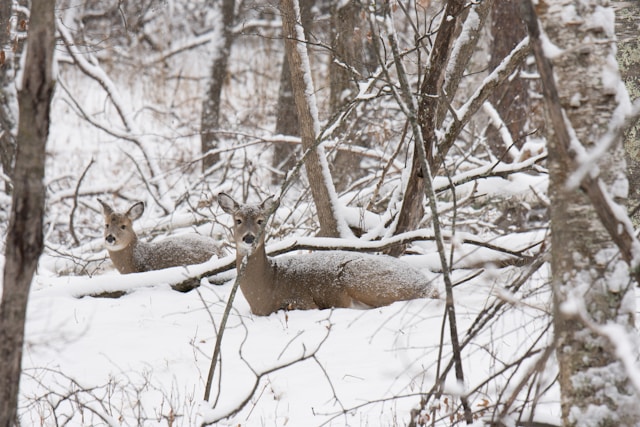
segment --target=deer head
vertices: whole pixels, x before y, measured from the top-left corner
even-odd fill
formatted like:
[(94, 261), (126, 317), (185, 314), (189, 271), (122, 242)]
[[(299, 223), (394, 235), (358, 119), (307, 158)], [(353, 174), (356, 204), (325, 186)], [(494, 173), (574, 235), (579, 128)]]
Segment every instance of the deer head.
[(257, 246), (264, 246), (264, 234), (265, 222), (270, 214), (277, 206), (277, 201), (274, 200), (274, 196), (270, 196), (258, 205), (251, 205), (241, 204), (237, 202), (230, 196), (225, 193), (218, 194), (218, 201), (223, 211), (231, 215), (234, 220), (234, 238), (238, 256), (243, 256), (252, 254)]
[(138, 202), (134, 204), (124, 213), (115, 212), (111, 206), (102, 200), (98, 199), (103, 208), (103, 213), (105, 222), (104, 235), (106, 247), (110, 251), (119, 251), (131, 245), (137, 241), (137, 236), (133, 228), (133, 222), (142, 216), (144, 209), (144, 202)]

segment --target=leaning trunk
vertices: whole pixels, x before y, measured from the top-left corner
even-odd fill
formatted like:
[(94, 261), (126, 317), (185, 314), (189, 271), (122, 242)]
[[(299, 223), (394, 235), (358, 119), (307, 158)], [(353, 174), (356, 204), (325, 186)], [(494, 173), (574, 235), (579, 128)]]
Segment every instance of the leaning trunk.
[(306, 152), (304, 164), (317, 212), (320, 228), (319, 235), (329, 237), (348, 236), (350, 232), (344, 220), (339, 214), (337, 197), (328, 166), (323, 146), (318, 143), (317, 139), (319, 135), (320, 127), (308, 55), (302, 29), (299, 24), (300, 20), (300, 8), (297, 0), (281, 0), (280, 5), (286, 53), (290, 68), (292, 85), (300, 125), (301, 137), (303, 148)]

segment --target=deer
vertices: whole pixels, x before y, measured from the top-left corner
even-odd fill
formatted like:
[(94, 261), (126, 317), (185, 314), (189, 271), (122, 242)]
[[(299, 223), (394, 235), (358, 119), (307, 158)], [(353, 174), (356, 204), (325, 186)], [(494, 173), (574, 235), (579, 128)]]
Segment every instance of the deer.
[(133, 228), (133, 222), (141, 217), (144, 212), (145, 206), (143, 202), (137, 202), (130, 206), (126, 212), (117, 212), (109, 204), (98, 198), (98, 202), (102, 205), (105, 223), (104, 234), (104, 242), (110, 258), (116, 269), (122, 274), (141, 272), (202, 263), (222, 254), (221, 249), (216, 240), (194, 233), (172, 236), (156, 242), (146, 242), (139, 239)]
[(237, 278), (239, 286), (254, 315), (265, 316), (281, 310), (299, 310), (341, 308), (374, 308), (388, 305), (395, 302), (423, 298), (438, 298), (438, 292), (431, 285), (425, 275), (399, 259), (384, 255), (365, 254), (356, 252), (332, 250), (277, 257), (268, 257), (265, 248), (265, 221), (278, 205), (272, 195), (257, 205), (239, 203), (226, 193), (218, 193), (217, 200), (222, 210), (234, 218), (233, 237), (235, 241)]

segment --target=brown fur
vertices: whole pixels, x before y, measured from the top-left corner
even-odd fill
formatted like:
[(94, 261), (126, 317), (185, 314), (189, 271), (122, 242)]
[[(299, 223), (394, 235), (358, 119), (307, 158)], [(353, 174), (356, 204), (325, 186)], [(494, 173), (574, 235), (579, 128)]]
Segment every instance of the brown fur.
[(134, 203), (126, 212), (115, 212), (112, 207), (103, 201), (98, 199), (102, 206), (105, 223), (104, 235), (106, 248), (115, 267), (122, 274), (155, 270), (178, 266), (197, 264), (208, 261), (211, 257), (220, 255), (220, 249), (215, 240), (194, 233), (169, 237), (157, 242), (144, 242), (139, 240), (133, 228), (133, 222), (143, 214), (145, 205), (141, 202)]

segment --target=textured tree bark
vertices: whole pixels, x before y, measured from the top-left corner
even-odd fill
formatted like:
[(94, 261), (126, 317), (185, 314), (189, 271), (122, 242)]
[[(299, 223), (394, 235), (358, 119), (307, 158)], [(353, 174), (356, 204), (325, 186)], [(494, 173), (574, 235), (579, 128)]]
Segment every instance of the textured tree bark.
[(346, 225), (340, 223), (340, 217), (336, 211), (337, 199), (323, 149), (317, 145), (316, 139), (319, 132), (319, 126), (313, 86), (304, 42), (299, 40), (305, 36), (297, 27), (300, 20), (300, 10), (297, 0), (281, 0), (280, 5), (286, 53), (290, 68), (292, 85), (300, 126), (302, 145), (306, 151), (304, 164), (317, 212), (320, 228), (319, 236), (336, 237), (349, 234)]
[(32, 0), (26, 58), (22, 88), (18, 93), (19, 117), (16, 160), (14, 172), (14, 193), (9, 228), (7, 237), (2, 299), (0, 303), (0, 387), (0, 427), (15, 425), (24, 334), (25, 316), (30, 285), (43, 245), (42, 227), (43, 221), (45, 190), (43, 182), (45, 162), (45, 147), (49, 130), (50, 103), (54, 88), (54, 78), (52, 74), (52, 64), (55, 41), (54, 2), (47, 0)]
[[(619, 7), (616, 11), (616, 34), (618, 41), (617, 57), (622, 77), (624, 81), (632, 101), (640, 99), (640, 40), (637, 33), (640, 22), (640, 3), (616, 0), (612, 4)], [(640, 224), (640, 123), (636, 123), (626, 134), (625, 145), (628, 178), (630, 182), (630, 191), (628, 205), (633, 211), (632, 219), (637, 228)]]
[[(515, 74), (509, 79), (501, 83), (491, 96), (489, 100), (499, 114), (508, 130), (516, 147), (521, 148), (524, 142), (524, 138), (528, 132), (526, 126), (531, 109), (529, 105), (529, 85), (528, 81), (520, 77), (520, 66)], [(491, 58), (489, 62), (489, 70), (495, 69), (501, 62), (526, 35), (526, 28), (520, 19), (518, 3), (510, 0), (496, 0), (492, 9), (491, 35), (493, 39), (491, 45)], [(514, 160), (509, 153), (500, 135), (499, 130), (494, 126), (490, 126), (487, 131), (487, 140), (490, 147), (495, 156), (509, 162)]]
[[(366, 22), (362, 18), (364, 7), (359, 0), (350, 0), (346, 2), (333, 2), (331, 12), (332, 59), (329, 67), (330, 79), (330, 107), (332, 115), (338, 115), (358, 90), (356, 82), (366, 75), (367, 68), (366, 59), (366, 36), (364, 32)], [(353, 181), (362, 175), (362, 171), (356, 165), (360, 164), (361, 157), (354, 153), (338, 151), (332, 164), (333, 178), (338, 189), (344, 189)], [(366, 146), (367, 141), (359, 137), (358, 129), (342, 121), (333, 132), (336, 141), (344, 145), (357, 145)], [(354, 111), (350, 116), (350, 122), (357, 122)]]
[[(6, 176), (11, 177), (13, 173), (13, 165), (15, 156), (17, 127), (16, 129), (16, 94), (14, 82), (15, 64), (15, 59), (17, 48), (12, 45), (11, 34), (11, 24), (10, 19), (12, 15), (12, 2), (8, 1), (4, 1), (0, 3), (0, 164), (2, 167), (2, 171)], [(5, 183), (5, 188), (9, 194), (11, 190), (11, 183)]]
[(567, 186), (568, 179), (576, 168), (577, 150), (563, 116), (569, 121), (577, 138), (587, 150), (593, 148), (615, 119), (616, 107), (625, 102), (613, 57), (615, 49), (612, 14), (603, 9), (603, 1), (563, 1), (539, 3), (538, 14), (550, 43), (558, 49), (553, 56), (553, 69), (542, 44), (535, 14), (530, 1), (523, 2), (523, 16), (527, 24), (542, 82), (549, 125), (547, 129), (550, 179), (549, 194), (551, 202), (552, 282), (554, 301), (554, 320), (560, 375), (562, 417), (564, 426), (637, 426), (640, 421), (637, 399), (628, 381), (628, 375), (614, 353), (608, 338), (594, 331), (598, 325), (615, 324), (633, 334), (634, 307), (632, 303), (634, 286), (623, 260), (629, 256), (616, 240), (619, 233), (602, 212), (612, 211), (601, 187), (618, 203), (624, 203), (626, 196), (626, 180), (622, 150), (615, 147), (602, 155), (593, 168), (600, 171), (601, 184), (591, 176), (585, 178), (577, 188)]
[(469, 8), (467, 17), (461, 31), (461, 37), (458, 38), (453, 48), (455, 52), (455, 59), (447, 64), (446, 72), (443, 90), (444, 94), (447, 98), (447, 102), (443, 102), (439, 103), (436, 121), (436, 128), (442, 127), (449, 106), (456, 94), (458, 87), (469, 64), (472, 56), (477, 47), (477, 43), (485, 26), (485, 23), (494, 3), (494, 0), (484, 0)]
[(218, 140), (217, 132), (220, 126), (220, 114), (222, 89), (226, 81), (228, 61), (233, 41), (232, 26), (233, 28), (235, 17), (235, 0), (221, 0), (221, 6), (220, 10), (223, 29), (221, 33), (222, 37), (221, 46), (218, 52), (215, 52), (211, 71), (211, 75), (208, 90), (204, 99), (201, 117), (201, 150), (204, 155), (203, 162), (203, 171), (205, 171), (219, 161), (219, 156), (212, 154), (205, 154), (217, 148)]

